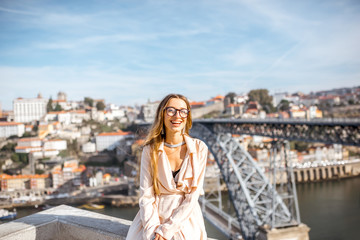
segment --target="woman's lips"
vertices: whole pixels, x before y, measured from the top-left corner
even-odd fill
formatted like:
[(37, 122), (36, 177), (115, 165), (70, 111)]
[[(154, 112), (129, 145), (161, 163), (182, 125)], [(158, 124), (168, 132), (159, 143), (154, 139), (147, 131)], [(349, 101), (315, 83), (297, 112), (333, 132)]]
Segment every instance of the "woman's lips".
[(182, 122), (180, 121), (171, 121), (172, 125), (177, 126), (175, 127), (179, 127), (180, 126)]

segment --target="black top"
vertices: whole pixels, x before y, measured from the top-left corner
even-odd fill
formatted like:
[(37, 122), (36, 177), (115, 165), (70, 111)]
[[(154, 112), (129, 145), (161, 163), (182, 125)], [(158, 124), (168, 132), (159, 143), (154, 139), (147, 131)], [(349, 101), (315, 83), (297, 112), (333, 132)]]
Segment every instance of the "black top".
[(180, 169), (179, 169), (175, 171), (172, 171), (173, 177), (175, 180), (176, 175), (179, 173)]

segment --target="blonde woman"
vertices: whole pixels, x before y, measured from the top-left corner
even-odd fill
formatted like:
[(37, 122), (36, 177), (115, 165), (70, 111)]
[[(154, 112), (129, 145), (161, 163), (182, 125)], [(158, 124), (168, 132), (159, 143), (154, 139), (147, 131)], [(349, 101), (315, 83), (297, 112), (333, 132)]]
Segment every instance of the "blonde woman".
[(192, 124), (190, 105), (186, 97), (179, 94), (168, 94), (160, 103), (157, 109), (155, 120), (145, 141), (141, 159), (140, 180), (140, 194), (139, 205), (140, 209), (133, 222), (130, 228), (126, 239), (129, 240), (203, 240), (207, 239), (202, 213), (198, 201), (199, 195), (203, 195), (203, 184), (207, 159), (208, 148), (202, 141), (192, 138), (188, 135)]

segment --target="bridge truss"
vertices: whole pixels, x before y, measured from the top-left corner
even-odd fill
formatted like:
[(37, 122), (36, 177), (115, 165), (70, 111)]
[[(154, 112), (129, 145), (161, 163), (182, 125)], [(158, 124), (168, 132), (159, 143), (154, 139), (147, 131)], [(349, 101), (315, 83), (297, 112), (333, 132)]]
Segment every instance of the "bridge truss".
[(193, 122), (202, 124), (216, 132), (225, 132), (235, 134), (240, 134), (264, 136), (272, 138), (311, 142), (319, 142), (327, 144), (338, 144), (356, 146), (360, 146), (360, 121), (357, 119), (345, 119), (335, 120), (331, 119), (313, 120), (303, 120), (291, 119), (287, 120), (269, 119), (206, 119), (196, 120)]
[[(255, 239), (259, 232), (259, 227), (263, 227), (274, 228), (298, 225), (300, 221), (295, 185), (290, 163), (286, 153), (286, 146), (274, 142), (273, 152), (271, 161), (272, 165), (264, 172), (238, 142), (230, 134), (213, 132), (201, 124), (195, 123), (191, 131), (191, 135), (203, 140), (207, 144), (217, 163), (223, 179), (227, 186), (230, 199), (233, 205), (240, 228), (241, 234), (244, 239)], [(210, 208), (211, 195), (201, 201)], [(283, 151), (282, 158), (276, 159), (277, 151)], [(232, 216), (228, 215), (229, 222), (229, 232), (231, 227), (230, 224), (233, 220)], [(222, 210), (221, 203), (221, 197), (218, 197), (219, 201), (219, 205), (218, 212)], [(217, 213), (221, 215), (226, 216), (226, 213)], [(285, 181), (281, 180), (285, 177)]]

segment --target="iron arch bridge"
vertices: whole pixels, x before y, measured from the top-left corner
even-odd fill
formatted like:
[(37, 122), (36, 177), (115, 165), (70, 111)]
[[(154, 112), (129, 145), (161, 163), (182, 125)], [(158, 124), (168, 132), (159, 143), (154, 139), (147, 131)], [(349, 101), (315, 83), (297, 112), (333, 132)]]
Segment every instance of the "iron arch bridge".
[(360, 146), (360, 119), (324, 119), (314, 120), (292, 119), (285, 120), (273, 119), (210, 119), (208, 120), (204, 119), (202, 120), (194, 120), (194, 124), (201, 124), (205, 126), (214, 133), (226, 132), (226, 133), (264, 136), (277, 139), (293, 140), (311, 142), (319, 142), (327, 144), (338, 144), (356, 146)]
[[(233, 220), (237, 220), (238, 229), (244, 239), (264, 239), (260, 233), (261, 229), (270, 229), (297, 226), (301, 224), (292, 165), (289, 159), (289, 149), (287, 141), (274, 141), (270, 159), (270, 167), (265, 171), (258, 165), (247, 151), (233, 138), (232, 134), (260, 135), (276, 139), (331, 143), (360, 146), (360, 121), (301, 121), (289, 120), (285, 121), (273, 120), (246, 120), (213, 119), (209, 120), (194, 120), (190, 135), (203, 140), (208, 146), (220, 170), (222, 178), (226, 184), (230, 200), (234, 207), (235, 218), (222, 212), (221, 197), (218, 197), (219, 207), (215, 208), (211, 201), (203, 197), (202, 201), (204, 211), (206, 205), (214, 211)], [(230, 219), (228, 228), (222, 231), (233, 239), (235, 235), (231, 233)], [(275, 156), (281, 155), (280, 160)], [(141, 124), (143, 128), (148, 124)]]

